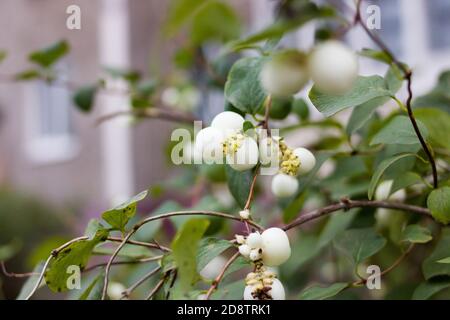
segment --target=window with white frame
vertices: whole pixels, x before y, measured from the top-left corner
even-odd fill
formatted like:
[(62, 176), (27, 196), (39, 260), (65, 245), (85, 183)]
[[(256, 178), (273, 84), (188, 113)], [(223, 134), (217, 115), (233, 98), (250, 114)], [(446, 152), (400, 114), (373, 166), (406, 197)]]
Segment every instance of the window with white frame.
[[(26, 133), (26, 150), (29, 157), (33, 162), (42, 163), (48, 163), (64, 161), (71, 159), (77, 154), (78, 146), (73, 126), (72, 115), (71, 95), (67, 87), (60, 83), (50, 84), (44, 81), (37, 81), (28, 85), (25, 97), (26, 101), (25, 117), (26, 119), (25, 127)], [(63, 65), (59, 65), (59, 74), (67, 74), (67, 68)]]
[(427, 18), (428, 23), (429, 37), (428, 35), (429, 44), (433, 50), (437, 50), (450, 49), (450, 0), (427, 0), (425, 2), (428, 19)]

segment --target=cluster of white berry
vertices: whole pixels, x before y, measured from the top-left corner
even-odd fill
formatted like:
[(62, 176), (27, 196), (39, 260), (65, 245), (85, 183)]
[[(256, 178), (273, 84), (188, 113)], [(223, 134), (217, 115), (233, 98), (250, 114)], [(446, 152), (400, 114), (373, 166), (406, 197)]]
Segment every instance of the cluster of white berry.
[(245, 121), (243, 117), (235, 112), (225, 111), (217, 115), (213, 120), (210, 127), (207, 127), (199, 131), (196, 137), (194, 148), (194, 153), (200, 156), (203, 161), (208, 164), (217, 163), (222, 163), (223, 157), (225, 157), (226, 162), (234, 169), (238, 171), (244, 171), (253, 168), (258, 162), (258, 145), (254, 138), (247, 135), (243, 132), (243, 125)]
[(280, 281), (276, 278), (274, 273), (267, 270), (265, 267), (276, 267), (284, 263), (291, 256), (291, 250), (289, 240), (285, 232), (279, 228), (270, 228), (261, 233), (257, 232), (250, 233), (247, 237), (240, 235), (236, 235), (236, 240), (239, 245), (239, 251), (241, 255), (255, 262), (256, 272), (250, 273), (246, 279), (246, 288), (244, 294), (244, 299), (284, 299), (284, 288)]
[[(315, 167), (316, 161), (315, 157), (307, 148), (297, 148), (293, 149), (287, 146), (281, 137), (273, 136), (275, 137), (266, 138), (260, 142), (260, 158), (262, 164), (269, 163), (276, 174), (272, 181), (272, 192), (279, 198), (292, 196), (298, 189), (299, 182), (296, 178), (299, 175), (305, 174), (309, 172)], [(277, 166), (273, 168), (274, 160), (275, 158)]]
[(339, 41), (329, 40), (318, 45), (308, 54), (293, 50), (282, 51), (274, 55), (270, 61), (265, 64), (260, 76), (263, 87), (270, 93), (275, 96), (290, 96), (300, 91), (307, 83), (311, 77), (319, 91), (328, 94), (343, 94), (351, 89), (357, 77), (359, 68), (356, 54), (349, 48)]
[(245, 280), (246, 286), (244, 290), (244, 300), (285, 300), (285, 291), (281, 281), (276, 278), (275, 272), (269, 270), (263, 266), (257, 266), (255, 272), (252, 272), (247, 275)]

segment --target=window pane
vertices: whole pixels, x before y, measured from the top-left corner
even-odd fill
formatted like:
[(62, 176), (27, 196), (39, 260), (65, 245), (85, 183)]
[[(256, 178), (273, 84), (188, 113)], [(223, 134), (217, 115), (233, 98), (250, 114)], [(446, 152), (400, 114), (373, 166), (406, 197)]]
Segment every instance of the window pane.
[(430, 44), (433, 49), (444, 49), (450, 47), (450, 0), (425, 0), (427, 11), (428, 16), (429, 32), (429, 38)]

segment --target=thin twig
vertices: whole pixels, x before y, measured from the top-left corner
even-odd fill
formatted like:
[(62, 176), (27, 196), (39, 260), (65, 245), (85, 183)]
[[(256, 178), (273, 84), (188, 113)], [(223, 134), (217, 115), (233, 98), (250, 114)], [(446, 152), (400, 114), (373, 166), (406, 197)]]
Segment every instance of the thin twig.
[(23, 278), (37, 275), (41, 274), (38, 272), (34, 272), (20, 273), (8, 272), (5, 265), (4, 261), (0, 261), (0, 264), (2, 272), (6, 277), (17, 278)]
[(236, 252), (227, 262), (222, 269), (220, 273), (213, 282), (207, 293), (206, 292), (205, 300), (209, 300), (209, 299), (212, 294), (217, 288), (224, 276), (227, 270), (235, 260), (239, 257), (240, 253), (238, 252)]
[[(407, 257), (414, 247), (414, 244), (411, 244), (408, 248), (408, 249), (404, 251), (400, 257), (391, 265), (380, 273), (380, 277), (382, 277), (390, 272), (394, 269)], [(353, 283), (352, 286), (358, 286), (367, 283), (368, 279), (364, 278)]]
[(131, 293), (133, 291), (151, 277), (161, 270), (161, 268), (160, 266), (152, 270), (141, 278), (122, 293), (123, 297), (129, 297), (129, 296)]
[[(116, 261), (111, 265), (126, 265), (143, 263), (161, 260), (163, 258), (163, 254), (159, 256), (149, 257), (136, 260), (122, 261)], [(86, 268), (83, 272), (88, 272), (95, 269), (102, 267), (104, 267), (108, 264), (105, 262), (103, 263), (96, 264)]]
[(355, 200), (343, 199), (342, 198), (341, 202), (324, 207), (301, 215), (290, 223), (283, 227), (284, 230), (288, 230), (303, 224), (309, 221), (314, 220), (321, 217), (334, 212), (341, 210), (348, 210), (354, 208), (368, 207), (377, 208), (382, 208), (393, 209), (411, 212), (421, 214), (427, 217), (432, 218), (431, 214), (429, 210), (425, 208), (408, 204), (391, 202), (381, 201)]
[[(129, 240), (128, 243), (129, 244), (146, 247), (154, 249), (158, 249), (164, 252), (169, 252), (172, 250), (168, 248), (156, 243), (150, 243), (132, 240)], [(115, 242), (122, 242), (123, 240), (122, 238), (114, 237), (108, 237), (107, 240)]]
[(372, 40), (392, 61), (402, 72), (407, 84), (408, 98), (407, 96), (406, 107), (408, 116), (413, 126), (416, 135), (423, 149), (429, 160), (431, 166), (433, 177), (433, 184), (434, 188), (438, 188), (438, 179), (436, 165), (434, 157), (423, 136), (418, 125), (413, 112), (411, 104), (413, 96), (412, 89), (412, 71), (399, 61), (382, 40), (381, 38), (371, 31), (361, 17), (361, 8), (362, 0), (357, 0), (357, 6), (355, 16), (355, 22), (359, 23), (366, 33)]
[(148, 300), (152, 299), (155, 294), (160, 290), (167, 278), (169, 276), (173, 269), (171, 269), (167, 271), (163, 277), (156, 285), (151, 291), (147, 297), (146, 296), (146, 300)]

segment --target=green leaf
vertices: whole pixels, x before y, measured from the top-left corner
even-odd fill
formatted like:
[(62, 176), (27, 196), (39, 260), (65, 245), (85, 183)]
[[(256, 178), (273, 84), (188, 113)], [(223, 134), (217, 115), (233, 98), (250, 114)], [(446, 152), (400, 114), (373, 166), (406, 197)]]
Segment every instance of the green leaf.
[(250, 121), (245, 121), (243, 124), (243, 131), (246, 132), (246, 131), (255, 129), (255, 128), (252, 122)]
[(386, 239), (379, 235), (371, 228), (365, 228), (361, 229), (353, 229), (347, 230), (335, 239), (334, 243), (336, 247), (350, 257), (356, 265), (360, 263), (366, 259), (372, 256), (382, 249), (386, 243)]
[(450, 287), (450, 280), (442, 280), (438, 281), (429, 281), (421, 283), (415, 290), (412, 297), (413, 300), (425, 300), (429, 299), (434, 295), (447, 288)]
[(164, 28), (167, 35), (172, 36), (180, 30), (181, 26), (190, 21), (193, 16), (198, 12), (201, 7), (209, 2), (208, 0), (198, 1), (200, 0), (171, 0), (169, 8), (168, 15)]
[(115, 229), (123, 232), (129, 220), (135, 215), (137, 207), (137, 202), (143, 200), (147, 195), (149, 191), (145, 190), (132, 198), (126, 202), (112, 209), (107, 211), (102, 214), (102, 218), (110, 225)]
[(431, 107), (438, 108), (449, 113), (450, 113), (450, 80), (450, 70), (446, 70), (440, 74), (437, 85), (428, 93), (424, 95), (419, 97), (413, 101), (413, 108), (422, 107)]
[(334, 239), (348, 228), (354, 219), (359, 210), (360, 209), (352, 209), (345, 212), (346, 211), (337, 212), (331, 215), (326, 224), (322, 230), (319, 237), (317, 244), (320, 249), (324, 247), (334, 240)]
[(445, 264), (437, 262), (450, 256), (450, 228), (443, 228), (442, 231), (441, 236), (436, 246), (430, 256), (423, 261), (422, 268), (423, 273), (426, 280), (439, 276), (450, 276), (450, 264)]
[[(29, 277), (28, 278), (22, 287), (16, 299), (17, 300), (25, 300), (25, 299), (31, 292), (35, 286), (39, 278), (44, 266), (44, 262), (43, 261), (39, 263), (38, 263), (34, 269), (33, 268), (33, 273), (34, 274)], [(42, 287), (45, 283), (43, 280), (38, 287)]]
[(450, 264), (450, 257), (448, 257), (437, 261), (438, 263), (449, 264)]
[(379, 164), (374, 173), (371, 179), (368, 191), (368, 196), (369, 200), (372, 200), (375, 190), (379, 182), (379, 181), (386, 170), (392, 165), (399, 160), (407, 157), (416, 156), (415, 154), (411, 153), (403, 153), (394, 156), (390, 158), (384, 160)]
[(185, 293), (190, 289), (198, 277), (197, 268), (197, 264), (198, 244), (209, 225), (209, 221), (206, 219), (189, 219), (177, 233), (172, 243), (172, 253), (176, 265), (178, 269), (178, 276), (179, 278), (177, 282), (181, 291)]
[[(370, 145), (381, 144), (379, 143), (388, 144), (415, 144), (419, 143), (419, 141), (410, 120), (407, 116), (399, 115), (393, 118), (383, 127), (375, 135), (371, 140)], [(424, 138), (426, 138), (428, 134), (428, 131), (425, 125), (419, 121), (417, 121), (418, 126), (421, 133)]]
[(200, 241), (199, 247), (197, 255), (197, 271), (200, 272), (207, 264), (233, 245), (229, 241), (210, 237), (211, 238), (205, 238)]
[(444, 224), (450, 223), (450, 187), (446, 186), (441, 188), (433, 190), (429, 195), (427, 201), (427, 205), (430, 210), (433, 217), (438, 221)]
[(269, 39), (276, 39), (281, 37), (287, 33), (293, 31), (308, 22), (314, 19), (326, 18), (330, 18), (334, 16), (334, 10), (330, 7), (319, 7), (315, 4), (310, 2), (305, 2), (301, 4), (293, 18), (284, 18), (280, 19), (268, 27), (242, 40), (236, 41), (230, 44), (229, 50), (236, 51), (240, 50), (243, 48), (247, 48), (259, 42)]
[(34, 80), (40, 78), (41, 76), (40, 72), (38, 70), (30, 69), (17, 73), (14, 77), (14, 79), (18, 81), (25, 81)]
[(106, 228), (96, 219), (91, 219), (88, 223), (88, 224), (85, 230), (84, 235), (89, 237), (89, 239), (93, 239), (97, 233), (98, 231), (103, 230)]
[(414, 172), (406, 172), (394, 179), (393, 183), (390, 190), (390, 195), (396, 192), (397, 191), (420, 182), (422, 182), (422, 177), (418, 174)]
[(120, 78), (125, 80), (130, 83), (135, 83), (139, 81), (141, 77), (140, 73), (139, 72), (134, 70), (124, 69), (109, 67), (104, 67), (105, 71), (114, 78)]
[[(154, 256), (149, 248), (131, 244), (125, 244), (117, 255), (120, 257), (135, 259), (139, 259), (148, 258)], [(93, 251), (93, 254), (98, 255), (102, 255), (111, 256), (114, 252), (116, 248), (113, 246), (111, 246), (111, 242), (107, 241), (96, 246)]]
[(259, 75), (262, 67), (267, 58), (253, 57), (247, 57), (239, 60), (234, 64), (230, 71), (225, 87), (225, 97), (234, 107), (246, 113), (255, 114), (262, 106), (267, 97), (267, 94), (262, 87), (260, 82)]
[(0, 50), (0, 63), (1, 63), (5, 60), (7, 56), (7, 52), (3, 50)]
[(102, 291), (104, 283), (104, 278), (105, 274), (106, 273), (102, 272), (95, 276), (94, 278), (91, 282), (85, 289), (78, 298), (78, 300), (100, 300), (102, 295)]
[(412, 243), (418, 243), (423, 244), (428, 242), (432, 240), (432, 236), (430, 230), (426, 228), (416, 224), (412, 225), (408, 225), (403, 232), (402, 239), (402, 241), (406, 241)]
[(307, 120), (309, 116), (309, 108), (307, 104), (304, 99), (298, 98), (299, 99), (295, 99), (292, 103), (292, 111), (298, 116), (300, 120)]
[(96, 85), (88, 85), (90, 86), (86, 86), (82, 87), (75, 92), (73, 96), (73, 101), (80, 111), (85, 112), (89, 112), (92, 110), (94, 103), (96, 92), (97, 94), (98, 86)]
[(299, 299), (302, 300), (324, 300), (332, 297), (338, 294), (349, 286), (349, 284), (347, 283), (334, 283), (328, 287), (314, 286), (311, 287), (306, 289), (300, 294)]
[(331, 116), (344, 109), (358, 106), (375, 98), (382, 97), (387, 97), (391, 96), (391, 92), (386, 87), (385, 79), (379, 75), (369, 76), (370, 77), (359, 76), (356, 81), (352, 89), (344, 95), (332, 95), (321, 93), (314, 85), (309, 93), (309, 98), (316, 108), (327, 117)]
[(64, 40), (56, 43), (48, 47), (38, 51), (32, 52), (29, 56), (29, 60), (45, 68), (49, 67), (69, 52), (70, 48), (69, 44)]
[(368, 48), (363, 48), (359, 53), (359, 55), (366, 57), (391, 65), (392, 61), (388, 54), (387, 55), (384, 51), (380, 51)]
[(402, 71), (394, 64), (388, 69), (388, 70), (385, 76), (385, 80), (387, 88), (389, 89), (392, 95), (395, 95), (402, 86), (404, 80), (404, 76)]
[(217, 1), (210, 1), (200, 8), (193, 19), (191, 31), (191, 36), (193, 44), (201, 44), (207, 41), (214, 40), (225, 42), (229, 41), (238, 37), (240, 33), (240, 29), (241, 25), (238, 17), (231, 6), (225, 3)]
[(284, 223), (288, 223), (295, 219), (296, 218), (303, 207), (306, 200), (306, 196), (307, 194), (306, 192), (302, 192), (299, 196), (296, 197), (284, 208), (283, 213), (283, 221)]
[(55, 292), (60, 292), (67, 291), (67, 281), (71, 274), (66, 272), (70, 266), (79, 266), (81, 271), (85, 268), (95, 246), (100, 242), (105, 240), (106, 235), (104, 230), (98, 232), (96, 236), (91, 240), (81, 240), (73, 243), (58, 253), (57, 257), (52, 257), (45, 273), (45, 280), (48, 287)]
[(433, 146), (446, 148), (450, 150), (450, 115), (446, 112), (439, 109), (433, 108), (422, 108), (418, 109), (415, 109), (414, 112), (415, 117), (425, 125), (428, 130), (429, 134), (429, 138), (430, 142)]
[(233, 169), (228, 165), (225, 166), (226, 173), (228, 186), (231, 193), (240, 207), (244, 208), (248, 197), (251, 184), (253, 177), (253, 171), (251, 170), (240, 172)]
[(374, 113), (377, 108), (383, 105), (390, 100), (390, 97), (381, 96), (383, 97), (378, 97), (368, 101), (354, 108), (352, 112), (351, 116), (347, 125), (346, 132), (350, 135), (354, 133), (358, 130), (362, 128), (372, 117)]

